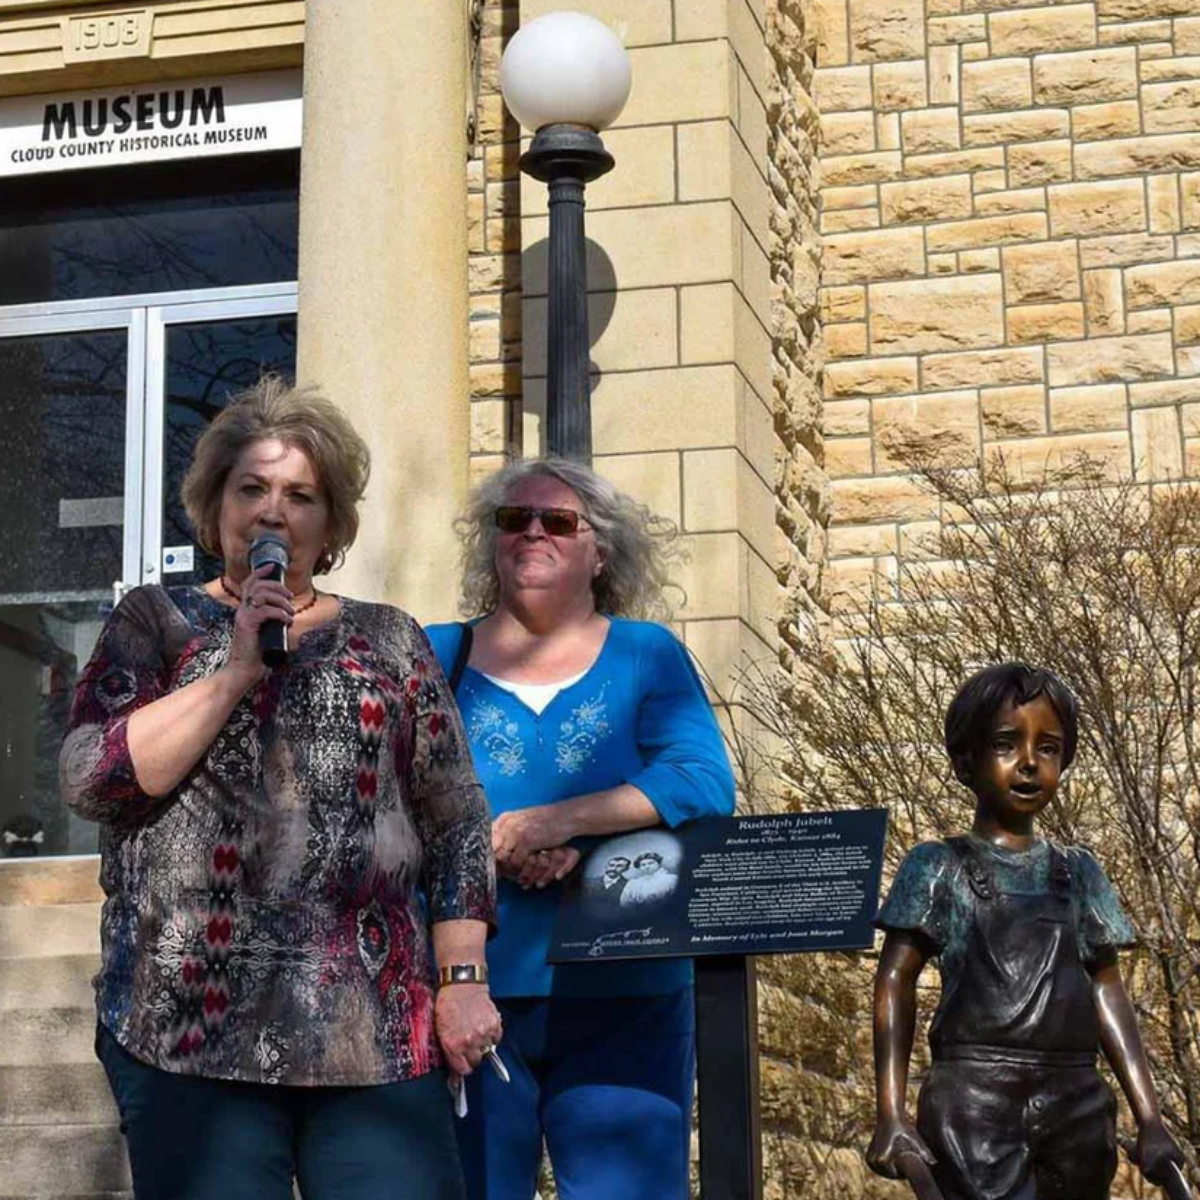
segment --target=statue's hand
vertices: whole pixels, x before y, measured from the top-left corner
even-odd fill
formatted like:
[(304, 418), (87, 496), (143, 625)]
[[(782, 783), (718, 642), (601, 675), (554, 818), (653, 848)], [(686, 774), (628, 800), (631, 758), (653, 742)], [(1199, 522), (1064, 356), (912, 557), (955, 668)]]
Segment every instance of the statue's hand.
[(1157, 1185), (1166, 1184), (1170, 1163), (1182, 1166), (1185, 1160), (1180, 1147), (1159, 1119), (1147, 1123), (1139, 1129), (1135, 1154), (1138, 1167), (1148, 1181)]
[(914, 1154), (929, 1165), (935, 1164), (935, 1158), (915, 1128), (907, 1120), (898, 1119), (878, 1122), (865, 1156), (868, 1165), (873, 1172), (889, 1179), (898, 1179), (902, 1177), (898, 1160), (905, 1154)]

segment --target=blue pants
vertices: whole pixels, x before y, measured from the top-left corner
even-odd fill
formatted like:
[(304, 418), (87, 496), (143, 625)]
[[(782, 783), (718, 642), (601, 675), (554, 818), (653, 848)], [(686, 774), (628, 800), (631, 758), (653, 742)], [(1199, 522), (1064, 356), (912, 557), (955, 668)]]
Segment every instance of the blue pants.
[(126, 1052), (105, 1028), (98, 1028), (97, 1054), (104, 1066), (118, 1106), (130, 1156), (136, 1200), (292, 1200), (294, 1175), (306, 1200), (464, 1200), (445, 1074), (437, 1071), (400, 1084), (356, 1087), (296, 1087), (243, 1083), (170, 1073), (144, 1063)]
[(485, 1062), (468, 1081), (468, 1117), (457, 1125), (469, 1200), (532, 1200), (545, 1138), (561, 1200), (688, 1200), (688, 1159), (695, 1066), (693, 991), (688, 988), (665, 996), (593, 999), (544, 998), (496, 999), (506, 1028), (499, 1052), (513, 1079), (506, 1086)]

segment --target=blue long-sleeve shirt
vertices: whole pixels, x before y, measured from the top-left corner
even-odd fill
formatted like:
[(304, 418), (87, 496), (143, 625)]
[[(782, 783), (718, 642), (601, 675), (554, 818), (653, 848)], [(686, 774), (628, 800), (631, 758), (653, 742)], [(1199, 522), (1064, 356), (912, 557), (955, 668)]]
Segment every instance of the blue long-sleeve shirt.
[[(668, 629), (652, 623), (613, 618), (597, 661), (579, 680), (560, 691), (539, 716), (514, 695), (468, 667), (456, 692), (478, 773), (493, 814), (564, 800), (628, 783), (645, 794), (669, 828), (699, 817), (731, 814), (734, 804), (733, 778), (717, 724), (689, 653)], [(545, 960), (561, 891), (559, 885), (525, 891), (506, 880), (499, 884), (499, 933), (488, 945), (488, 962), (493, 994), (506, 997), (555, 995), (600, 996), (663, 994), (687, 985), (692, 977), (690, 960), (666, 960), (548, 966)], [(449, 673), (462, 636), (460, 624), (444, 624), (426, 630), (439, 659)]]

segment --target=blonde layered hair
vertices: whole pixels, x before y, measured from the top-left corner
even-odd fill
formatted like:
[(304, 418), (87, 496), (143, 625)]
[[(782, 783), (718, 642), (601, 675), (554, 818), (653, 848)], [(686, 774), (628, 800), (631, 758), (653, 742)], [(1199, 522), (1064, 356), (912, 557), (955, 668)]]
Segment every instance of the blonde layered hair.
[(358, 505), (364, 495), (370, 472), (370, 450), (345, 415), (313, 387), (295, 388), (278, 376), (264, 376), (256, 386), (234, 397), (200, 437), (180, 494), (200, 546), (208, 553), (222, 558), (219, 533), (221, 502), (227, 477), (243, 451), (256, 441), (275, 440), (304, 452), (311, 462), (329, 508), (326, 543), (314, 569), (318, 575), (340, 566), (359, 529)]
[(541, 477), (555, 479), (575, 492), (582, 504), (582, 511), (593, 529), (603, 566), (592, 585), (596, 609), (603, 614), (657, 620), (668, 620), (672, 608), (664, 593), (669, 589), (680, 590), (669, 578), (669, 567), (680, 557), (675, 523), (656, 515), (584, 465), (560, 457), (512, 463), (486, 479), (473, 493), (467, 509), (454, 525), (462, 543), (462, 596), (459, 610), (468, 618), (491, 612), (499, 605), (500, 593), (495, 558), (498, 531), (495, 524), (495, 510), (506, 503), (524, 480)]

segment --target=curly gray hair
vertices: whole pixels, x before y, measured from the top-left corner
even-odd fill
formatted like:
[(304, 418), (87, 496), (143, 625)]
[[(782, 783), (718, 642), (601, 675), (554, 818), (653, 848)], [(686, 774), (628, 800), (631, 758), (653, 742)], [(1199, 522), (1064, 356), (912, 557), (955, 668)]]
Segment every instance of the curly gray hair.
[(574, 491), (582, 501), (583, 513), (593, 528), (604, 566), (592, 585), (597, 611), (610, 615), (668, 620), (672, 609), (664, 593), (669, 588), (680, 589), (669, 579), (669, 567), (679, 556), (675, 523), (656, 514), (580, 463), (554, 457), (514, 462), (487, 478), (473, 493), (466, 511), (454, 524), (462, 544), (462, 596), (459, 609), (468, 618), (492, 612), (499, 603), (499, 583), (495, 568), (496, 535), (495, 512), (527, 478), (552, 477)]

